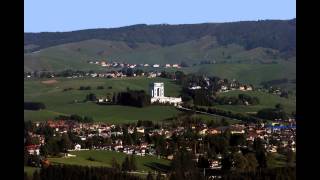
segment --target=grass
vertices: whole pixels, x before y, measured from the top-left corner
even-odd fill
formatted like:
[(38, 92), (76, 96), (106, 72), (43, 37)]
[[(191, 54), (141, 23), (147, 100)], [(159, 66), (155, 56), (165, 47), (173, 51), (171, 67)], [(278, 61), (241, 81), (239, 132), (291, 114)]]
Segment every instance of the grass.
[(268, 167), (272, 168), (281, 167), (285, 166), (286, 164), (286, 156), (278, 153), (272, 153), (268, 154), (270, 155), (267, 162)]
[(39, 168), (27, 166), (24, 166), (24, 173), (25, 171), (30, 178), (33, 176), (34, 171), (39, 170), (41, 169)]
[[(160, 81), (165, 83), (165, 96), (178, 96), (181, 88), (173, 82), (167, 79), (157, 78), (153, 79), (145, 78), (133, 78), (113, 79), (93, 78), (75, 79), (59, 78), (57, 83), (51, 84), (44, 84), (37, 80), (25, 80), (24, 87), (25, 92), (24, 97), (25, 101), (43, 102), (46, 106), (46, 110), (34, 111), (24, 111), (25, 119), (28, 120), (38, 121), (51, 119), (61, 114), (76, 114), (89, 116), (93, 117), (94, 120), (112, 123), (122, 123), (133, 122), (139, 120), (148, 120), (159, 121), (176, 115), (180, 112), (171, 106), (150, 106), (142, 108), (113, 105), (99, 105), (90, 102), (84, 103), (74, 103), (74, 100), (82, 101), (88, 93), (95, 93), (99, 97), (106, 97), (108, 94), (112, 96), (113, 92), (125, 91), (128, 87), (131, 89), (141, 90), (142, 89), (148, 92), (149, 83)], [(84, 91), (77, 90), (81, 86), (91, 86), (92, 90), (82, 90)], [(100, 90), (95, 89), (98, 86), (104, 86), (104, 89)], [(73, 90), (62, 92), (66, 88), (73, 88)], [(110, 90), (109, 87), (113, 87)]]
[(255, 91), (240, 91), (236, 90), (238, 91), (231, 91), (223, 93), (220, 93), (219, 96), (238, 96), (238, 94), (245, 94), (249, 95), (253, 97), (258, 97), (260, 101), (261, 102), (257, 105), (250, 106), (240, 105), (217, 105), (216, 107), (223, 109), (224, 109), (237, 112), (241, 112), (252, 113), (264, 108), (274, 108), (276, 104), (280, 103), (284, 105), (284, 108), (286, 112), (290, 113), (296, 110), (296, 102), (295, 98), (291, 97), (288, 99), (280, 97), (277, 95), (275, 95), (263, 92)]
[[(64, 158), (49, 158), (50, 163), (70, 164), (74, 165), (95, 166), (102, 166), (111, 167), (111, 162), (112, 158), (115, 158), (120, 165), (124, 160), (126, 156), (126, 154), (124, 153), (111, 151), (93, 150), (90, 150), (86, 151), (82, 151), (72, 152), (70, 153), (76, 155), (76, 157)], [(138, 171), (150, 171), (152, 170), (151, 166), (156, 165), (160, 166), (158, 167), (165, 166), (169, 166), (170, 161), (168, 160), (163, 159), (159, 159), (155, 156), (137, 156), (135, 155), (137, 166)], [(95, 161), (91, 161), (87, 159), (91, 157)]]

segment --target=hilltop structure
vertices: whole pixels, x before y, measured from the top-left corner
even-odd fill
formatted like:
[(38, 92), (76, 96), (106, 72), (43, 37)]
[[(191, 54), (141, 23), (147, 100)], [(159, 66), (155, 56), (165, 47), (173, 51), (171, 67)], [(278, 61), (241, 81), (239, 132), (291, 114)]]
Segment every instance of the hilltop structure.
[(182, 103), (182, 99), (180, 96), (179, 98), (173, 97), (165, 97), (164, 94), (164, 84), (165, 83), (161, 82), (150, 83), (149, 89), (151, 97), (151, 103), (155, 103), (155, 102), (164, 104), (167, 103), (172, 104), (176, 106)]

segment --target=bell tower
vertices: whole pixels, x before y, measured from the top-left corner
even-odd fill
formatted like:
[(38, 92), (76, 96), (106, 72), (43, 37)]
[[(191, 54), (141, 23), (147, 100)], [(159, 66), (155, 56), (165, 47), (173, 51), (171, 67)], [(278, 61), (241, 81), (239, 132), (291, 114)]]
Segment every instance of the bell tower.
[(164, 97), (164, 83), (151, 83), (149, 89), (151, 97)]

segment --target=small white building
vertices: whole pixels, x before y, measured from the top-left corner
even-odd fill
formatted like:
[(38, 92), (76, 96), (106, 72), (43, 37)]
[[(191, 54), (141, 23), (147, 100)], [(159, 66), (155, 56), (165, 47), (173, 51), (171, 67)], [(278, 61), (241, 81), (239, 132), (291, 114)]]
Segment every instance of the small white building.
[(80, 144), (76, 144), (74, 148), (75, 151), (77, 151), (81, 150), (81, 145)]
[(160, 65), (158, 64), (154, 64), (153, 67), (156, 68), (160, 67)]
[(194, 90), (201, 89), (201, 86), (193, 86), (188, 88), (191, 90)]

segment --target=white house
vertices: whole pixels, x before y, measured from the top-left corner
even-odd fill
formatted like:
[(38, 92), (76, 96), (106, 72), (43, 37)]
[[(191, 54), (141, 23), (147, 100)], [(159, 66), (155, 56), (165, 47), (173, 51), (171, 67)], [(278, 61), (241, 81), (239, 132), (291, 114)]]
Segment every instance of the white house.
[(188, 88), (191, 90), (201, 89), (201, 86), (193, 86)]
[(173, 64), (172, 67), (177, 68), (181, 67), (178, 65), (180, 64)]
[(77, 151), (81, 150), (81, 145), (80, 144), (76, 144), (74, 148), (75, 151)]
[(160, 67), (160, 65), (158, 64), (154, 64), (153, 67), (156, 68)]

